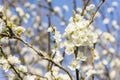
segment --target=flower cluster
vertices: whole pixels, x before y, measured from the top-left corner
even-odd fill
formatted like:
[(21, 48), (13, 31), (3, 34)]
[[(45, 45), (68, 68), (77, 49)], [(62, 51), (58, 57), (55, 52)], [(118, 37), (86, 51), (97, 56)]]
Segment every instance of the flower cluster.
[(18, 35), (21, 35), (25, 30), (25, 28), (21, 26), (20, 26), (13, 28), (14, 33)]
[(2, 67), (5, 72), (7, 72), (9, 69), (11, 65), (10, 64), (14, 65), (19, 64), (20, 64), (20, 60), (16, 57), (11, 55), (7, 58), (9, 59), (6, 59), (2, 57), (0, 60), (0, 64), (4, 65)]
[(6, 73), (10, 67), (10, 66), (7, 61), (8, 60), (6, 60), (2, 57), (0, 60), (0, 64), (2, 64), (2, 66), (0, 66), (2, 69), (3, 67), (3, 69)]
[(6, 24), (4, 20), (3, 22), (3, 19), (0, 18), (0, 33), (8, 33), (9, 31), (8, 27), (9, 28), (10, 28), (14, 34), (16, 34), (20, 36), (21, 36), (21, 35), (25, 30), (25, 28), (21, 26), (17, 26), (13, 24), (14, 23), (7, 21)]
[(45, 76), (47, 78), (50, 80), (71, 80), (68, 75), (63, 73), (59, 73), (60, 69), (57, 67), (53, 66), (52, 70), (46, 73)]
[[(105, 9), (99, 12), (98, 11), (101, 7), (101, 5), (107, 0), (100, 0), (100, 3), (94, 1), (90, 2), (84, 0), (84, 2), (88, 4), (81, 6), (77, 6), (77, 2), (73, 1), (73, 7), (69, 4), (62, 4), (62, 1), (60, 6), (53, 3), (58, 3), (61, 1), (55, 0), (57, 2), (54, 2), (51, 0), (34, 0), (33, 2), (29, 1), (24, 1), (20, 0), (18, 1), (13, 1), (9, 3), (6, 0), (6, 7), (4, 4), (0, 5), (0, 46), (1, 50), (0, 59), (0, 67), (5, 71), (2, 75), (9, 80), (18, 80), (19, 78), (22, 80), (72, 80), (77, 79), (89, 80), (92, 78), (100, 80), (107, 80), (108, 78), (114, 80), (119, 79), (119, 71), (120, 63), (119, 52), (120, 54), (119, 47), (120, 47), (119, 42), (119, 37), (120, 27), (119, 20), (116, 16), (119, 12), (119, 4), (117, 1), (107, 2), (107, 4), (111, 3), (111, 5), (104, 7)], [(68, 17), (71, 16), (71, 9), (73, 8), (75, 12), (68, 22)], [(96, 22), (95, 23), (93, 28), (92, 22)], [(99, 28), (94, 31), (94, 27)], [(96, 42), (97, 43), (96, 47), (94, 46)], [(21, 38), (22, 32), (24, 34)], [(52, 25), (58, 25), (56, 26), (50, 26)], [(25, 27), (27, 30), (25, 33)], [(43, 56), (39, 55), (43, 53)], [(99, 76), (94, 78), (93, 76)], [(45, 30), (48, 28), (48, 31)], [(105, 15), (106, 13), (107, 11), (107, 15)], [(63, 33), (63, 29), (65, 29)], [(95, 47), (94, 50), (93, 46)], [(98, 19), (96, 19), (99, 18), (99, 22)], [(60, 29), (60, 31), (57, 30)], [(62, 33), (64, 34), (59, 34)]]
[(61, 35), (59, 31), (58, 31), (56, 27), (50, 27), (50, 29), (49, 27), (47, 31), (50, 32), (52, 32), (54, 36), (53, 36), (57, 44), (58, 43), (61, 41)]
[(69, 68), (72, 70), (79, 69), (80, 68), (80, 64), (79, 60), (74, 59), (74, 61), (73, 59), (68, 67)]
[(110, 33), (106, 32), (104, 32), (101, 37), (102, 38), (104, 42), (108, 43), (109, 42), (114, 42), (115, 40), (115, 39)]
[(64, 45), (65, 43), (66, 51), (65, 49), (66, 53), (73, 53), (74, 52), (74, 48), (76, 47), (83, 46), (87, 46), (93, 44), (97, 42), (98, 35), (94, 32), (94, 29), (92, 25), (88, 26), (90, 22), (90, 21), (85, 19), (84, 17), (79, 15), (80, 14), (75, 14), (74, 16), (70, 18), (70, 22), (66, 28), (64, 33), (64, 37), (68, 38), (66, 39)]
[(8, 57), (8, 61), (12, 64), (20, 64), (20, 60), (16, 57), (11, 55)]
[(23, 80), (35, 80), (35, 76), (28, 75), (24, 77)]
[(87, 10), (90, 11), (92, 11), (95, 7), (95, 5), (93, 4), (89, 4), (91, 5), (87, 6)]

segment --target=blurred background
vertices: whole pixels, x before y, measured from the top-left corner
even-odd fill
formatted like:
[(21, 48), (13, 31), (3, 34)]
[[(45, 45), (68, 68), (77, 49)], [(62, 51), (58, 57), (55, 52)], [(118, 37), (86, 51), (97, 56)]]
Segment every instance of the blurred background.
[[(8, 21), (12, 21), (15, 25), (24, 27), (26, 30), (22, 36), (23, 39), (33, 45), (36, 49), (48, 52), (49, 47), (48, 46), (49, 43), (51, 46), (51, 51), (54, 47), (54, 40), (52, 36), (52, 34), (48, 34), (47, 30), (50, 25), (52, 25), (56, 26), (57, 30), (59, 30), (61, 34), (63, 34), (66, 27), (69, 22), (70, 17), (73, 15), (73, 11), (76, 10), (78, 14), (81, 14), (83, 8), (87, 0), (0, 0), (0, 6), (4, 6), (4, 14), (7, 18)], [(96, 15), (93, 23), (95, 30), (99, 36), (99, 40), (97, 44), (96, 45), (95, 51), (96, 55), (95, 64), (94, 62), (95, 70), (99, 73), (95, 75), (95, 80), (119, 80), (120, 78), (120, 27), (120, 0), (105, 0), (104, 4), (102, 5)], [(48, 62), (43, 60), (40, 60), (39, 58), (34, 51), (20, 43), (19, 41), (15, 40), (9, 40), (8, 38), (4, 38), (0, 40), (2, 41), (1, 42), (4, 46), (3, 51), (8, 55), (10, 54), (18, 56), (21, 61), (23, 65), (26, 65), (29, 71), (39, 75), (45, 75), (46, 69)], [(8, 76), (13, 76), (11, 71), (6, 72), (0, 68), (0, 80), (19, 80), (17, 79), (12, 79)], [(73, 56), (64, 55), (64, 60), (62, 64), (66, 68), (73, 57)], [(89, 4), (94, 4), (96, 7), (100, 2), (102, 0), (90, 0)], [(88, 13), (87, 12), (85, 16), (88, 18), (92, 15)], [(73, 77), (75, 77), (75, 75), (72, 70), (68, 70), (71, 72)], [(62, 55), (64, 51), (62, 48), (61, 52), (61, 56)], [(81, 66), (80, 71), (82, 72), (83, 68)], [(48, 40), (50, 37), (50, 43), (49, 40)]]

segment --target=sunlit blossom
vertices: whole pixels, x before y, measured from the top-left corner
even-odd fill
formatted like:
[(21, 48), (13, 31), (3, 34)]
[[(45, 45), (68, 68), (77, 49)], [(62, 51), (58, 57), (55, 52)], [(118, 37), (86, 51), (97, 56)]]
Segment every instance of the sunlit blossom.
[(95, 7), (95, 5), (94, 4), (90, 4), (89, 7), (88, 5), (86, 9), (89, 11), (93, 10)]
[(78, 59), (77, 61), (76, 58), (74, 61), (73, 59), (68, 67), (69, 68), (72, 70), (79, 69), (80, 68), (80, 64), (78, 63), (80, 63)]

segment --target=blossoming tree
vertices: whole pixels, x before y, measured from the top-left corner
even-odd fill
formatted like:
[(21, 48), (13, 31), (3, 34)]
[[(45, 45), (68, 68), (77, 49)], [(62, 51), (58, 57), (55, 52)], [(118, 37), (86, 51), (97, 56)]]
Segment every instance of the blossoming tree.
[(120, 27), (118, 22), (119, 12), (118, 2), (113, 0), (110, 2), (106, 0), (69, 0), (1, 0), (0, 11), (0, 72), (1, 72), (0, 76), (0, 80), (5, 80), (3, 79), (12, 80), (119, 80), (120, 76), (120, 69), (119, 71), (120, 65), (120, 57), (119, 52), (120, 54), (119, 47), (120, 49), (119, 40), (119, 35)]

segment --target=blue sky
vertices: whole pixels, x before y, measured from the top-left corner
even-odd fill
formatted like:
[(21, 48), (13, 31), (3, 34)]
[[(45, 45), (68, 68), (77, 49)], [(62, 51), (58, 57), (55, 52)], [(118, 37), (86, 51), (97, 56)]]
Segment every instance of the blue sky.
[[(63, 5), (67, 5), (69, 7), (69, 11), (65, 13), (65, 16), (64, 14), (66, 21), (67, 19), (67, 23), (69, 19), (72, 15), (73, 8), (72, 5), (72, 0), (52, 0), (52, 4), (53, 8), (57, 6), (59, 6), (62, 10)], [(120, 19), (116, 16), (114, 15), (118, 15), (116, 14), (120, 13), (120, 6), (116, 8), (115, 7), (115, 12), (111, 14), (114, 16), (112, 16), (108, 14), (106, 9), (108, 9), (106, 8), (111, 6), (111, 2), (116, 1), (118, 1), (119, 4), (120, 0), (106, 0), (106, 4), (101, 5), (105, 7), (101, 7), (100, 11), (105, 11), (103, 13), (104, 15), (112, 20), (113, 19), (117, 20)], [(62, 34), (64, 31), (65, 27), (61, 27), (60, 22), (59, 24), (59, 19), (55, 17), (52, 18), (53, 23), (55, 23), (55, 26), (56, 24), (58, 28), (61, 32)], [(104, 31), (106, 31), (106, 27), (105, 26), (107, 25), (102, 24), (103, 18), (102, 17), (97, 19), (96, 20), (98, 24), (96, 25), (99, 25), (99, 29), (100, 28)], [(77, 6), (82, 8), (82, 3), (80, 1), (82, 0), (76, 0), (77, 2)], [(36, 0), (28, 0), (29, 2), (33, 4), (37, 4)], [(2, 78), (1, 79), (2, 75), (2, 72), (0, 71), (0, 80), (7, 80)], [(31, 25), (32, 19), (31, 21), (32, 18), (32, 16), (30, 20), (29, 18), (29, 23), (26, 25)], [(66, 62), (70, 62), (69, 61), (71, 58), (69, 55), (68, 58), (67, 57)], [(99, 2), (101, 0), (91, 0), (95, 2), (95, 4)], [(43, 21), (47, 22), (47, 17), (43, 17)], [(1, 3), (2, 0), (0, 0), (0, 4), (2, 5), (2, 1)], [(107, 7), (106, 5), (107, 3)], [(110, 23), (109, 25), (111, 25)]]

